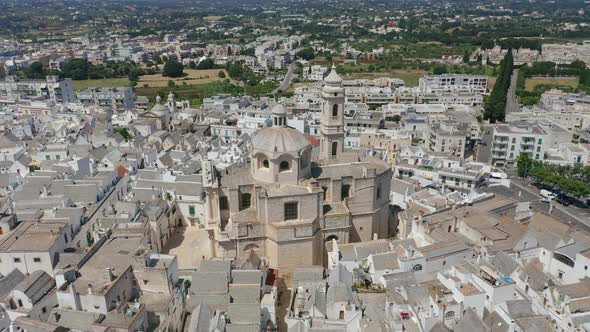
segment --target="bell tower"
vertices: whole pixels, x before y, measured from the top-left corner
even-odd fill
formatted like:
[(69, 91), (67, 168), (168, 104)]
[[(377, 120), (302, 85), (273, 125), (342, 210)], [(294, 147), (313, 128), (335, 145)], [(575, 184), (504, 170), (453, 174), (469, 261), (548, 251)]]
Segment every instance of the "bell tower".
[(175, 96), (171, 91), (168, 96), (167, 103), (169, 105), (167, 105), (171, 113), (173, 113), (177, 111), (176, 98)]
[(322, 88), (322, 95), (323, 103), (320, 121), (320, 159), (334, 159), (340, 157), (343, 150), (344, 140), (344, 121), (343, 117), (344, 109), (344, 90), (342, 86), (342, 80), (337, 73), (334, 64), (329, 74), (324, 80), (324, 85)]

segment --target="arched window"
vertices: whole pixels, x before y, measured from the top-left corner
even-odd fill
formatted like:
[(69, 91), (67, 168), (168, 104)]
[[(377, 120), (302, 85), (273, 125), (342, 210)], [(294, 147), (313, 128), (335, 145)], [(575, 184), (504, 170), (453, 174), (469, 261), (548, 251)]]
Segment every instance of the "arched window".
[(412, 269), (414, 271), (420, 271), (422, 270), (422, 266), (419, 264), (417, 264), (413, 266)]
[(334, 235), (331, 235), (327, 237), (325, 241), (327, 242), (331, 242), (333, 240), (339, 241), (337, 240), (339, 240), (338, 236)]
[(327, 195), (328, 187), (326, 186), (322, 186), (323, 196), (323, 200), (325, 201), (327, 197)]
[(449, 311), (445, 313), (445, 318), (453, 318), (454, 316), (454, 311)]
[(269, 160), (267, 159), (262, 159), (260, 162), (260, 164), (259, 168), (269, 168)]
[(553, 258), (571, 267), (574, 267), (574, 261), (570, 258), (564, 255), (558, 253), (554, 253)]
[(350, 197), (350, 195), (351, 185), (345, 184), (341, 186), (341, 199), (342, 201), (349, 197)]
[(332, 156), (336, 156), (337, 155), (338, 147), (338, 142), (332, 142), (332, 150), (331, 152)]
[(338, 104), (334, 104), (332, 110), (332, 115), (333, 117), (337, 117), (338, 115)]
[(247, 244), (249, 245), (245, 246), (243, 251), (247, 251), (259, 249), (259, 246), (255, 244)]
[(280, 162), (279, 166), (279, 170), (282, 172), (284, 171), (288, 171), (290, 168), (289, 162), (287, 161), (284, 161)]

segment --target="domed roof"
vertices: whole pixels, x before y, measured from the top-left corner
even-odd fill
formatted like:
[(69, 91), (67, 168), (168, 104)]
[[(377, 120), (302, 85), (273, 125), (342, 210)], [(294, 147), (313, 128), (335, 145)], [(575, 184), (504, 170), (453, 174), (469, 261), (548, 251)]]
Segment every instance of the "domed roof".
[(279, 115), (283, 115), (287, 113), (286, 109), (281, 104), (277, 104), (272, 108), (271, 113), (274, 114)]
[(329, 84), (339, 84), (342, 82), (342, 78), (337, 74), (336, 69), (334, 64), (333, 63), (330, 73), (325, 77), (324, 81)]
[(255, 153), (259, 151), (279, 154), (286, 153), (296, 154), (303, 149), (307, 148), (310, 144), (306, 137), (294, 128), (288, 127), (268, 127), (259, 131), (252, 140), (253, 153)]

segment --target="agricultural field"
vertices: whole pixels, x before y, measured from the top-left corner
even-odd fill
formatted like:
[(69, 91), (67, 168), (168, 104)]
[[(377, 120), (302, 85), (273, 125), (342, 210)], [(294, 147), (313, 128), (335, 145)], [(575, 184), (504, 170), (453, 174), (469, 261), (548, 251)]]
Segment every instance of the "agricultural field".
[(124, 87), (131, 86), (131, 83), (128, 78), (109, 78), (107, 79), (81, 80), (73, 80), (73, 86), (74, 90), (80, 90), (92, 87)]
[(525, 79), (525, 87), (526, 91), (533, 91), (536, 86), (541, 85), (568, 86), (569, 87), (576, 88), (579, 83), (579, 79), (576, 77), (534, 77)]
[(426, 70), (414, 69), (393, 69), (377, 72), (359, 72), (348, 74), (342, 75), (344, 79), (359, 79), (363, 78), (370, 79), (381, 77), (385, 77), (398, 78), (404, 80), (406, 86), (413, 87), (418, 85), (419, 78), (426, 74), (430, 73)]
[(184, 69), (184, 77), (175, 78), (165, 77), (160, 74), (148, 75), (141, 76), (137, 85), (139, 87), (149, 87), (168, 87), (168, 81), (171, 80), (178, 86), (184, 85), (205, 84), (217, 81), (222, 81), (226, 78), (220, 78), (218, 74), (223, 70), (225, 77), (229, 77), (228, 73), (225, 70), (217, 69), (197, 70), (195, 69)]

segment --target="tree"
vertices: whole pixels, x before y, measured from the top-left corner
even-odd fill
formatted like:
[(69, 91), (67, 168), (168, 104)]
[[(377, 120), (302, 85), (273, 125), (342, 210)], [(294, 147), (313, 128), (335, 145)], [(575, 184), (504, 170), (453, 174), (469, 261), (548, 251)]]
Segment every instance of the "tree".
[(243, 73), (243, 69), (241, 65), (241, 64), (236, 62), (231, 64), (228, 69), (229, 76), (232, 78), (237, 79), (241, 77)]
[(465, 63), (469, 63), (470, 61), (470, 55), (468, 50), (466, 50), (463, 56), (463, 62)]
[(128, 128), (122, 127), (118, 127), (120, 128), (115, 128), (114, 131), (115, 133), (119, 133), (126, 141), (128, 141), (133, 138), (133, 135), (129, 132)]
[(83, 80), (88, 79), (90, 64), (86, 59), (75, 58), (71, 60), (64, 64), (62, 71), (62, 75), (67, 78), (70, 78), (74, 80)]
[(301, 58), (305, 60), (310, 60), (316, 57), (315, 56), (313, 49), (309, 48), (305, 48), (296, 53), (296, 57)]
[(523, 177), (527, 177), (533, 167), (533, 161), (529, 156), (528, 154), (522, 154), (517, 157), (517, 169), (519, 176)]
[(219, 71), (218, 73), (218, 77), (221, 78), (225, 78), (226, 76), (224, 72), (223, 71)]
[(508, 89), (509, 89), (513, 67), (513, 60), (512, 51), (509, 49), (504, 58), (501, 62), (499, 70), (499, 74), (491, 94), (486, 99), (484, 103), (484, 118), (493, 123), (497, 121), (504, 121)]
[(215, 68), (215, 64), (213, 60), (214, 59), (206, 58), (208, 59), (203, 59), (203, 60), (199, 62), (196, 68), (201, 70), (202, 69), (211, 69)]
[(168, 60), (164, 66), (163, 71), (163, 76), (168, 77), (174, 77), (172, 78), (181, 77), (183, 74), (183, 67), (181, 63), (175, 60)]
[(129, 80), (133, 82), (137, 82), (139, 78), (139, 77), (142, 73), (143, 72), (139, 69), (137, 68), (134, 68), (130, 69), (127, 75)]
[(189, 63), (188, 67), (191, 69), (195, 69), (196, 68), (196, 64), (192, 59)]
[(168, 85), (168, 88), (172, 89), (176, 87), (175, 82), (172, 80), (168, 80), (167, 87)]
[(433, 74), (435, 75), (439, 75), (447, 73), (447, 67), (443, 65), (438, 65), (433, 68)]
[(393, 116), (392, 119), (394, 122), (398, 122), (401, 121), (401, 116), (397, 114)]
[(43, 65), (39, 62), (33, 62), (29, 67), (29, 73), (28, 77), (33, 79), (36, 78), (42, 78), (44, 75)]

